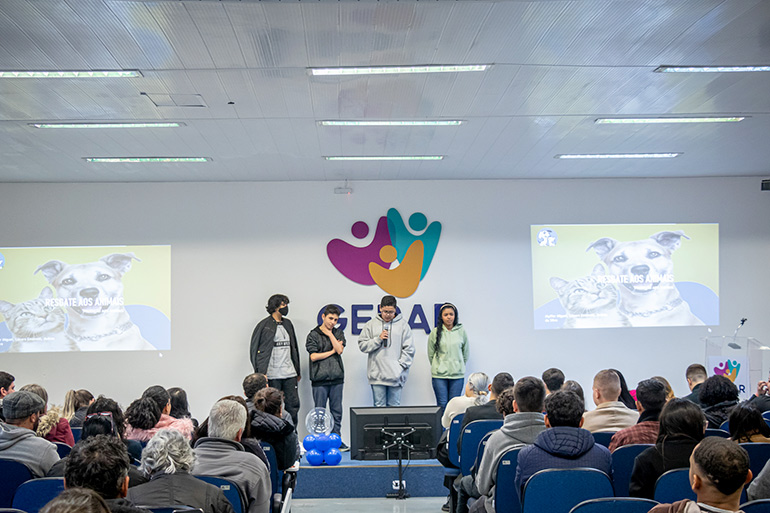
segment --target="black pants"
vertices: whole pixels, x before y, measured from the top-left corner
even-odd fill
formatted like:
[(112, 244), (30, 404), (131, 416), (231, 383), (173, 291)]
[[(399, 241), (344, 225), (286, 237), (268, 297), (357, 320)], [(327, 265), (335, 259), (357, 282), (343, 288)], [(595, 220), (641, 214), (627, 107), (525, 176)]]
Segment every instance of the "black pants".
[(298, 414), (300, 406), (300, 401), (298, 393), (298, 382), (296, 377), (290, 377), (292, 378), (280, 379), (268, 379), (268, 385), (281, 391), (284, 393), (284, 405), (287, 412), (291, 415), (295, 428), (297, 428)]

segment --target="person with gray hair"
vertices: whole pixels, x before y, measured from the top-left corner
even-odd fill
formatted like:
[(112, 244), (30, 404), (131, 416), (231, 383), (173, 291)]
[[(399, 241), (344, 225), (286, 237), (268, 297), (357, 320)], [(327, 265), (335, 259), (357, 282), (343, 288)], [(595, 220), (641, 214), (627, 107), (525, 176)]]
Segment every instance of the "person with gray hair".
[(192, 470), (193, 475), (213, 475), (228, 479), (238, 485), (248, 503), (248, 513), (268, 513), (270, 508), (271, 484), (268, 468), (256, 455), (245, 451), (244, 447), (239, 443), (246, 423), (246, 409), (234, 400), (219, 400), (211, 409), (208, 421), (208, 436), (197, 440), (194, 447), (196, 462)]
[(200, 480), (190, 474), (195, 464), (195, 455), (189, 443), (179, 431), (168, 429), (160, 429), (143, 450), (140, 468), (151, 481), (147, 483), (128, 489), (128, 499), (136, 504), (159, 506), (171, 506), (179, 504), (201, 509), (205, 513), (232, 513), (233, 509), (221, 490), (215, 486)]
[(442, 419), (442, 425), (445, 429), (449, 427), (453, 418), (457, 415), (465, 412), (468, 407), (482, 405), (489, 401), (489, 376), (482, 372), (476, 372), (471, 374), (468, 378), (463, 395), (450, 399), (446, 406)]

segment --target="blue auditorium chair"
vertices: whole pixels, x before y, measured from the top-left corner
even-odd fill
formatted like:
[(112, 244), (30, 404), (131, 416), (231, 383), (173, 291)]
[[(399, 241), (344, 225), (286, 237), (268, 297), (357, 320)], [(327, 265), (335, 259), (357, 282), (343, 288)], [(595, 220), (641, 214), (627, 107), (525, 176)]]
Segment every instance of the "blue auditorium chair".
[(576, 468), (572, 469), (548, 469), (539, 471), (529, 478), (524, 487), (522, 502), (522, 513), (569, 513), (573, 507), (584, 501), (596, 498), (613, 497), (614, 493), (610, 477), (602, 471), (590, 468)]
[(750, 468), (755, 478), (764, 467), (770, 457), (770, 443), (741, 443), (740, 446), (744, 448), (748, 452), (750, 460)]
[(282, 490), (281, 491), (282, 477), (283, 473), (278, 469), (277, 456), (274, 447), (270, 444), (266, 442), (260, 442), (263, 450), (267, 458), (270, 465), (270, 474), (272, 489), (272, 495), (270, 503), (270, 510), (273, 511), (273, 507), (275, 500), (277, 494), (281, 494)]
[(7, 459), (0, 459), (0, 476), (3, 476), (0, 480), (0, 507), (11, 508), (14, 495), (18, 487), (23, 483), (34, 478), (31, 472), (23, 463)]
[(459, 414), (452, 418), (449, 429), (448, 438), (448, 449), (449, 459), (456, 467), (460, 468), (460, 458), (459, 453), (457, 450), (457, 440), (459, 439), (460, 431), (464, 414)]
[(75, 443), (76, 443), (80, 440), (82, 432), (82, 427), (72, 427), (71, 429)]
[(522, 448), (516, 448), (508, 451), (502, 456), (498, 464), (497, 468), (495, 492), (495, 509), (497, 513), (521, 513), (521, 504), (519, 496), (514, 483), (517, 466), (518, 454)]
[(740, 509), (742, 511), (745, 513), (770, 513), (770, 499), (760, 499), (751, 501), (741, 504)]
[(592, 499), (582, 502), (573, 508), (570, 513), (648, 513), (650, 509), (657, 505), (657, 502), (649, 499), (628, 497), (618, 497), (614, 498), (604, 498)]
[(46, 504), (61, 493), (64, 489), (64, 478), (59, 477), (43, 478), (33, 479), (24, 483), (17, 489), (13, 499), (12, 508), (20, 509), (28, 513), (37, 513)]
[(707, 428), (705, 432), (705, 436), (717, 436), (725, 438), (729, 438), (730, 437), (730, 433), (721, 429)]
[(618, 447), (612, 454), (613, 482), (616, 497), (628, 497), (631, 476), (636, 456), (648, 448), (653, 447), (653, 444), (634, 444)]
[(247, 502), (242, 491), (238, 485), (232, 481), (218, 476), (206, 476), (198, 475), (197, 478), (220, 488), (225, 496), (231, 504), (235, 513), (245, 513), (247, 510)]
[(60, 442), (55, 442), (57, 452), (60, 458), (64, 458), (68, 456), (71, 451), (72, 448), (68, 445)]
[(460, 457), (460, 469), (462, 475), (470, 475), (476, 456), (478, 452), (478, 447), (481, 441), (486, 434), (501, 427), (503, 423), (502, 419), (495, 419), (491, 420), (477, 420), (472, 422), (465, 426), (462, 437), (462, 441)]
[(597, 432), (592, 434), (596, 443), (603, 446), (608, 448), (610, 444), (612, 436), (616, 433), (614, 432)]
[(667, 471), (657, 479), (655, 486), (654, 499), (660, 503), (672, 503), (684, 499), (696, 500), (696, 496), (692, 490), (689, 478), (689, 468), (681, 468)]

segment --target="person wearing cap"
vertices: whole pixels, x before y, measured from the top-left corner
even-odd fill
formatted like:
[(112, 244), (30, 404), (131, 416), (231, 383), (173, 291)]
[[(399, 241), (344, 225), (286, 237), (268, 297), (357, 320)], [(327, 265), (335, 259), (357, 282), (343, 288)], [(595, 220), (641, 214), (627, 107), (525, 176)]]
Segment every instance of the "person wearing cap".
[(43, 477), (59, 459), (55, 444), (36, 436), (36, 430), (45, 407), (44, 401), (37, 395), (27, 391), (17, 391), (4, 398), (3, 405), (3, 412), (6, 420), (0, 424), (0, 458), (9, 459), (22, 463), (27, 466), (35, 477)]
[(462, 395), (466, 366), (469, 356), (469, 341), (463, 325), (459, 323), (457, 308), (452, 303), (446, 303), (440, 307), (437, 324), (428, 337), (428, 355), (431, 368), (432, 384), (438, 406), (444, 410), (449, 400)]

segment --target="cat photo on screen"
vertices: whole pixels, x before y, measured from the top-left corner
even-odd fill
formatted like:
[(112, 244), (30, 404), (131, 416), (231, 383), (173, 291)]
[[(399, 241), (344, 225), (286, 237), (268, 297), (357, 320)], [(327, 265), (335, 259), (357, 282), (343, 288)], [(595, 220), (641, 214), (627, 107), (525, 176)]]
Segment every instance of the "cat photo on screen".
[(15, 304), (0, 299), (0, 313), (4, 316), (7, 326), (13, 337), (13, 342), (8, 351), (9, 353), (17, 352), (77, 351), (78, 347), (74, 342), (67, 338), (65, 334), (66, 314), (61, 307), (53, 306), (49, 300), (53, 298), (53, 293), (49, 287), (45, 287), (37, 298)]

